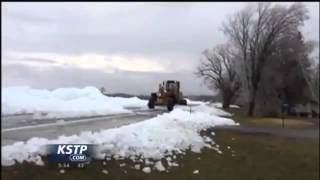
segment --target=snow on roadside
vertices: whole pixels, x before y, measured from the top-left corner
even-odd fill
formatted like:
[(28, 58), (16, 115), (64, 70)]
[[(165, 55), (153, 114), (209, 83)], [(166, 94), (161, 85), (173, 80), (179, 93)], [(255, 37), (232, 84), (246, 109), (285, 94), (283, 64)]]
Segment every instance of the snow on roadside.
[(190, 111), (190, 107), (192, 112), (193, 111), (206, 112), (212, 115), (221, 116), (229, 117), (233, 116), (229, 113), (219, 108), (215, 108), (215, 106), (211, 104), (203, 104), (205, 103), (201, 104), (197, 106), (176, 106), (176, 108), (182, 109), (188, 111)]
[(14, 87), (2, 88), (2, 103), (1, 101), (2, 110), (1, 115), (24, 113), (47, 113), (46, 118), (75, 117), (88, 116), (103, 115), (115, 113), (123, 113), (132, 112), (124, 108), (127, 107), (146, 107), (147, 101), (135, 97), (131, 98), (113, 97), (109, 97), (102, 94), (99, 90), (94, 87), (86, 87), (81, 89), (75, 88), (59, 88), (52, 91), (38, 89), (34, 89), (24, 86)]
[(209, 104), (210, 102), (209, 101), (207, 102), (199, 101), (191, 100), (187, 98), (185, 98), (187, 102), (188, 105), (196, 105)]
[[(222, 108), (222, 103), (220, 102), (216, 102), (211, 104), (213, 105), (213, 106), (218, 108)], [(231, 105), (228, 107), (233, 108), (241, 108), (237, 105)]]
[[(200, 136), (199, 132), (204, 129), (218, 125), (238, 125), (231, 119), (217, 116), (213, 112), (205, 108), (191, 113), (185, 110), (177, 108), (169, 113), (165, 113), (153, 118), (137, 123), (117, 128), (104, 130), (97, 132), (84, 132), (78, 135), (68, 136), (61, 136), (57, 139), (51, 140), (36, 137), (32, 138), (26, 142), (19, 142), (6, 146), (2, 147), (2, 165), (7, 166), (13, 165), (16, 161), (21, 163), (22, 161), (34, 162), (39, 165), (43, 164), (40, 157), (47, 154), (43, 147), (48, 144), (59, 144), (63, 143), (84, 144), (95, 144), (99, 145), (99, 157), (103, 160), (106, 156), (121, 157), (143, 156), (146, 160), (149, 159), (159, 160), (164, 157), (181, 153), (188, 149), (194, 152), (201, 152), (202, 147), (211, 147), (209, 140)], [(163, 170), (159, 162), (155, 168), (159, 170)]]

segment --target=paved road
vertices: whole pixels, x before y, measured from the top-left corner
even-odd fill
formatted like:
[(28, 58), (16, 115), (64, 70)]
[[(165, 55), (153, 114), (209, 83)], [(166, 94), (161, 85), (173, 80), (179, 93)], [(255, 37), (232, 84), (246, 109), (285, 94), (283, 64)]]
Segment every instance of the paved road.
[(266, 128), (254, 127), (243, 125), (239, 125), (241, 126), (223, 126), (211, 128), (214, 130), (220, 130), (218, 129), (235, 131), (247, 134), (252, 134), (257, 135), (261, 134), (262, 135), (270, 135), (287, 137), (300, 138), (308, 138), (319, 139), (319, 128), (315, 127), (306, 129), (301, 129), (275, 128)]
[(33, 137), (42, 137), (50, 139), (54, 139), (61, 135), (70, 136), (68, 135), (78, 134), (84, 131), (100, 131), (98, 130), (113, 128), (137, 122), (154, 117), (159, 114), (167, 111), (161, 108), (158, 108), (154, 110), (133, 110), (134, 113), (127, 113), (95, 117), (85, 118), (69, 118), (62, 121), (58, 119), (33, 119), (32, 115), (27, 115), (9, 116), (1, 117), (2, 129), (2, 146), (11, 144), (18, 141), (25, 141)]
[[(2, 137), (2, 146), (11, 144), (18, 141), (25, 141), (33, 137), (42, 137), (50, 139), (54, 139), (62, 135), (68, 136), (85, 131), (98, 131), (104, 129), (114, 128), (148, 119), (167, 111), (166, 108), (158, 107), (154, 110), (147, 110), (133, 109), (133, 113), (127, 113), (93, 117), (87, 118), (64, 118), (64, 120), (58, 119), (34, 119), (32, 114), (23, 115), (7, 116), (1, 116), (2, 131), (1, 129)], [(280, 136), (293, 137), (319, 138), (319, 128), (302, 129), (289, 129), (263, 128), (251, 127), (243, 125), (238, 126), (231, 126), (215, 127), (212, 129), (227, 129), (249, 134), (263, 134)]]

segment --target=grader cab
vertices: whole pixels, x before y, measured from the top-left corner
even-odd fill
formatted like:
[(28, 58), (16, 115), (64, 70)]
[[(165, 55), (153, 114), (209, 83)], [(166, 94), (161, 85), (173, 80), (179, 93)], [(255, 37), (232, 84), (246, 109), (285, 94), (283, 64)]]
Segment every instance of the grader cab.
[(153, 109), (156, 105), (161, 106), (167, 106), (168, 111), (169, 111), (173, 110), (175, 104), (183, 105), (187, 105), (187, 101), (183, 98), (183, 95), (181, 91), (180, 90), (180, 81), (168, 80), (167, 81), (163, 81), (163, 83), (159, 84), (159, 88), (158, 92), (152, 93), (149, 99), (148, 106), (151, 109)]

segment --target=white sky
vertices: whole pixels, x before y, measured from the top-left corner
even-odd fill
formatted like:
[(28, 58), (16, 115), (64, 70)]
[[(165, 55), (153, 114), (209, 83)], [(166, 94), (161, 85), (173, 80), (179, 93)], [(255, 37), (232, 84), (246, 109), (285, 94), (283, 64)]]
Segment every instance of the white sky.
[[(247, 4), (243, 2), (215, 3), (98, 3), (58, 3), (54, 2), (40, 3), (28, 3), (17, 2), (13, 3), (2, 3), (2, 59), (2, 86), (25, 85), (38, 88), (74, 87), (95, 86), (99, 87), (104, 86), (108, 92), (121, 92), (139, 94), (145, 94), (156, 90), (158, 82), (169, 79), (181, 80), (184, 94), (208, 94), (212, 93), (194, 73), (203, 50), (225, 41), (223, 34), (219, 29), (227, 16), (232, 14), (239, 10)], [(310, 19), (305, 24), (302, 30), (307, 39), (319, 40), (319, 3), (304, 3), (309, 10)]]

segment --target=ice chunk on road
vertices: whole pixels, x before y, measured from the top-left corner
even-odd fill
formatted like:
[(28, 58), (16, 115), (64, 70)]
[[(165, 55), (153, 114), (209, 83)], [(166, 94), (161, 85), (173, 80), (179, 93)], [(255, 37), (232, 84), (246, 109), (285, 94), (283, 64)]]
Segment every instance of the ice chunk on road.
[(205, 142), (212, 142), (212, 139), (210, 137), (206, 136), (203, 137), (203, 138)]
[(198, 174), (199, 172), (199, 170), (195, 170), (194, 169), (193, 174)]
[(157, 161), (159, 162), (156, 162), (154, 168), (159, 171), (161, 172), (166, 170), (161, 161)]
[(36, 113), (37, 114), (46, 113), (45, 118), (75, 117), (88, 116), (103, 115), (117, 113), (123, 113), (132, 112), (124, 108), (126, 107), (146, 107), (147, 101), (135, 97), (131, 98), (113, 97), (104, 96), (96, 87), (74, 88), (59, 88), (52, 91), (40, 89), (33, 89), (29, 87), (19, 86), (15, 87), (2, 88), (2, 99), (1, 103), (2, 109), (2, 114)]
[(141, 170), (146, 173), (150, 173), (151, 172), (151, 168), (149, 167), (145, 167)]
[(108, 170), (104, 169), (103, 168), (102, 173), (107, 174), (109, 173)]
[(62, 175), (63, 173), (64, 175), (65, 171), (64, 169), (60, 169), (59, 171)]
[(137, 164), (133, 167), (137, 170), (140, 170), (140, 164)]
[(177, 166), (176, 167), (180, 165), (174, 162), (170, 164), (173, 166)]

